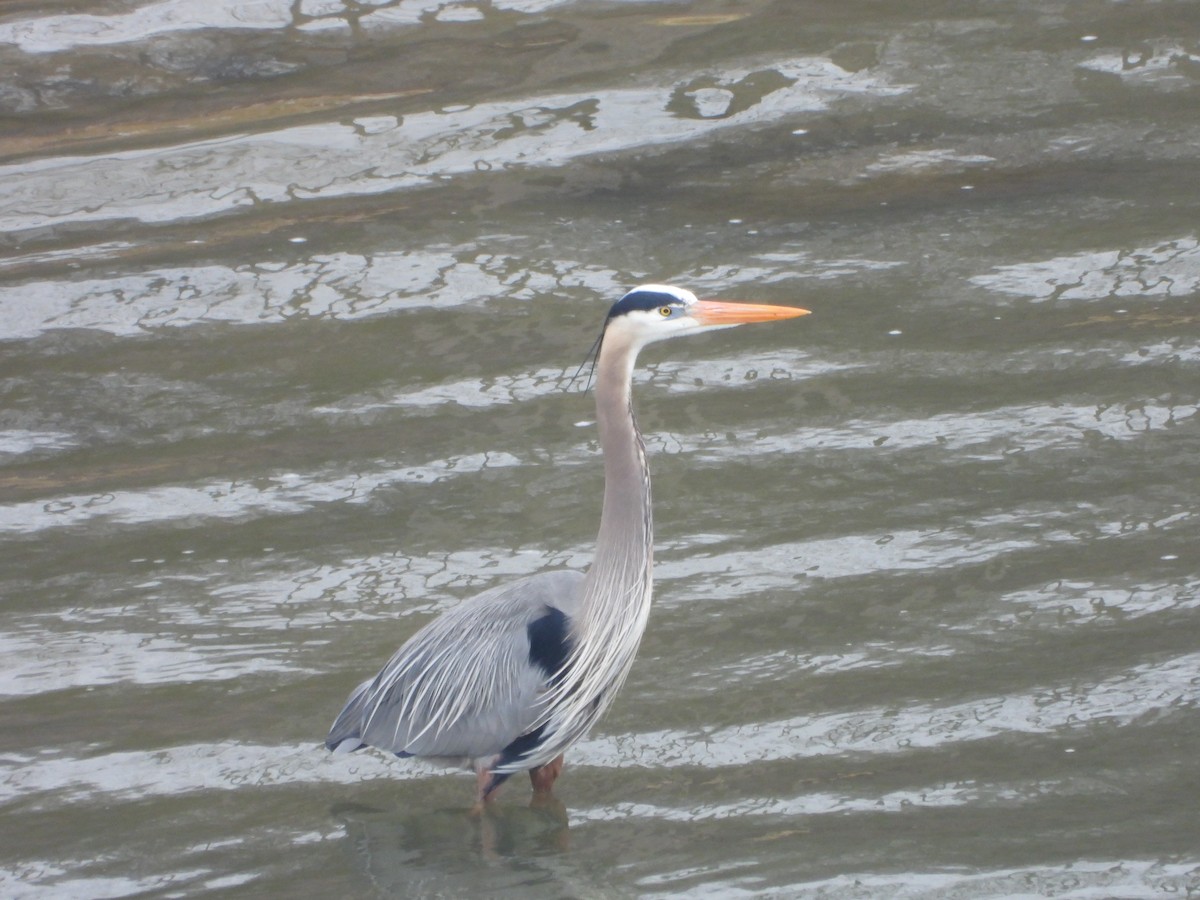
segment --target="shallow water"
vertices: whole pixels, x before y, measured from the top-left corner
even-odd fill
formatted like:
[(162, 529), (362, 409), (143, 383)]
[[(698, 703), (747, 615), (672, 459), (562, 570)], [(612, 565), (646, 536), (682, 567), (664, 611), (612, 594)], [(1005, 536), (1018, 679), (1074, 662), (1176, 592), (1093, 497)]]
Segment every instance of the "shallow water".
[[(1103, 3), (555, 2), (134, 1), (122, 4), (5, 4), (0, 23), (0, 675), (0, 895), (18, 897), (221, 896), (1192, 896), (1200, 894), (1200, 564), (1200, 5)], [(432, 614), (504, 579), (590, 560), (602, 484), (589, 395), (567, 385), (615, 296), (641, 281), (676, 282), (701, 294), (807, 306), (814, 316), (650, 348), (635, 393), (656, 482), (656, 604), (638, 662), (611, 714), (570, 754), (555, 806), (527, 809), (527, 787), (514, 780), (493, 815), (469, 821), (470, 779), (372, 754), (330, 758), (319, 745), (347, 692)]]

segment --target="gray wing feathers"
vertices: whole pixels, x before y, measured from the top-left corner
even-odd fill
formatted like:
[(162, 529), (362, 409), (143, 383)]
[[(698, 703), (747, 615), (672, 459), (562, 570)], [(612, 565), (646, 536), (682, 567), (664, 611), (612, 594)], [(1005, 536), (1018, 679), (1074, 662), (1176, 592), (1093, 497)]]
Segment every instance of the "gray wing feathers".
[(407, 641), (373, 681), (360, 685), (333, 726), (326, 744), (332, 748), (355, 749), (363, 743), (405, 755), (468, 759), (488, 756), (499, 752), (533, 725), (541, 711), (539, 702), (547, 686), (546, 672), (530, 661), (528, 626), (553, 606), (571, 619), (577, 610), (584, 576), (576, 571), (542, 573), (477, 595), (433, 620)]

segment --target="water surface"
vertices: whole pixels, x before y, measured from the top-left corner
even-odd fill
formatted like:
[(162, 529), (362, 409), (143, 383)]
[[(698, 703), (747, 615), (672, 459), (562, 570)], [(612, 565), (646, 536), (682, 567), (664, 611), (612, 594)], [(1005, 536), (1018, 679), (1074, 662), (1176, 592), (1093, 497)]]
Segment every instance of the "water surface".
[[(601, 2), (540, 0), (137, 2), (6, 6), (0, 18), (0, 702), (0, 893), (14, 897), (229, 896), (1147, 897), (1200, 895), (1200, 564), (1200, 153), (1200, 7), (1192, 3)], [(609, 716), (570, 756), (555, 805), (532, 809), (518, 780), (483, 823), (466, 819), (470, 779), (368, 753), (332, 758), (319, 745), (347, 692), (433, 614), (507, 578), (590, 561), (602, 484), (589, 395), (567, 385), (615, 296), (643, 281), (675, 282), (705, 295), (806, 306), (813, 317), (657, 346), (645, 352), (635, 394), (656, 480), (656, 604), (635, 670)]]

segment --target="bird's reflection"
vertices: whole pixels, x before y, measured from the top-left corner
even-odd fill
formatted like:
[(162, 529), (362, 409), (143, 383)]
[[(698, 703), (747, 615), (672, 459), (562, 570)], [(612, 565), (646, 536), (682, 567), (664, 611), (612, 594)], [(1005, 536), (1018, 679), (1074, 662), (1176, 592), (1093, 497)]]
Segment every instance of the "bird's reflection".
[(564, 804), (552, 795), (536, 795), (527, 806), (497, 802), (474, 814), (466, 807), (437, 810), (401, 809), (389, 810), (355, 804), (338, 805), (330, 812), (346, 829), (347, 849), (366, 878), (383, 894), (467, 896), (493, 892), (502, 887), (519, 888), (557, 879), (551, 861), (569, 848), (568, 819)]

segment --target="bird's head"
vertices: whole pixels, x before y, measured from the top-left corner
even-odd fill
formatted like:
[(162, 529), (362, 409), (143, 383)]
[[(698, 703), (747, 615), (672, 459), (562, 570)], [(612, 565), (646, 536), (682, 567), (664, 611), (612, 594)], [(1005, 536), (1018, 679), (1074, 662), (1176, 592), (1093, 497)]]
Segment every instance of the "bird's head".
[(590, 361), (594, 369), (604, 353), (613, 352), (623, 359), (629, 374), (641, 348), (650, 343), (668, 338), (748, 323), (781, 320), (807, 315), (811, 311), (800, 308), (746, 303), (700, 300), (688, 290), (668, 285), (648, 284), (635, 288), (613, 304), (607, 316), (604, 328), (585, 361), (571, 379), (572, 384)]
[(809, 314), (806, 309), (758, 304), (699, 300), (689, 290), (667, 285), (650, 284), (636, 287), (611, 306), (605, 325), (605, 335), (617, 334), (636, 347), (672, 337), (748, 323), (787, 319)]

